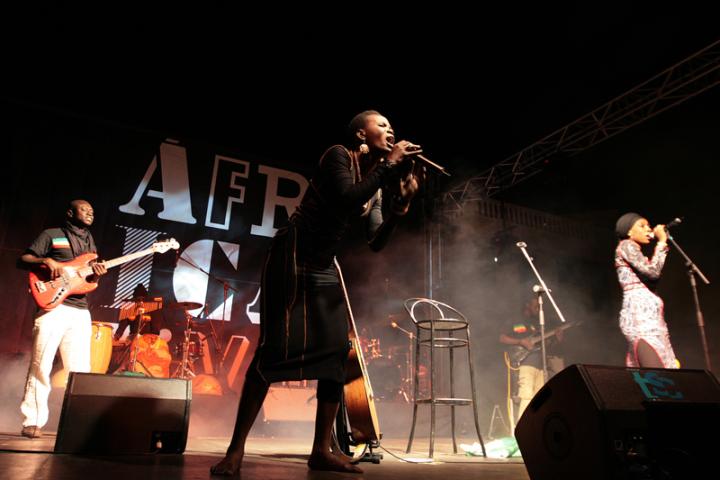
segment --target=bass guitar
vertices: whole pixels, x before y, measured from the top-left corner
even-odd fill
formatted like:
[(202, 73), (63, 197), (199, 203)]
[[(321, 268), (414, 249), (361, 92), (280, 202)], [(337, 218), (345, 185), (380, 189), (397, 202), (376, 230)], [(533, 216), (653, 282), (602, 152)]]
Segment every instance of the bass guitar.
[[(61, 262), (62, 274), (53, 279), (50, 271), (44, 264), (29, 272), (29, 289), (38, 307), (45, 310), (51, 310), (58, 306), (70, 295), (85, 294), (96, 289), (99, 283), (86, 280), (94, 274), (91, 264), (99, 257), (96, 253), (87, 253), (78, 256), (71, 261)], [(109, 269), (152, 253), (163, 253), (171, 249), (178, 249), (179, 245), (175, 238), (156, 242), (149, 248), (113, 259), (104, 262), (105, 266)]]
[[(541, 335), (538, 335), (527, 338), (534, 348), (528, 349), (520, 345), (511, 345), (507, 353), (513, 367), (517, 367), (519, 365), (532, 353), (541, 349), (541, 345), (538, 345), (541, 339)], [(578, 321), (574, 322), (570, 322), (553, 329), (546, 331), (544, 337), (546, 340), (569, 328), (570, 328), (578, 325), (583, 322)]]

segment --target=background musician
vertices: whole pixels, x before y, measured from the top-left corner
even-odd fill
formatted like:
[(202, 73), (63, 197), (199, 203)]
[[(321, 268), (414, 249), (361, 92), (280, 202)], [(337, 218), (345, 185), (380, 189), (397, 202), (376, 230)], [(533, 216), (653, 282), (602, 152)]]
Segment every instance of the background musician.
[[(34, 320), (32, 352), (21, 410), (23, 418), (21, 435), (31, 438), (41, 437), (41, 429), (48, 421), (48, 399), (51, 388), (50, 376), (55, 356), (59, 349), (65, 367), (68, 371), (89, 372), (91, 363), (90, 355), (92, 326), (86, 295), (68, 295), (62, 303), (51, 310), (39, 310)], [(45, 229), (27, 249), (20, 259), (25, 266), (46, 268), (51, 278), (56, 279), (63, 275), (63, 262), (71, 261), (81, 254), (97, 252), (95, 242), (89, 229), (94, 219), (93, 207), (86, 200), (73, 200), (66, 211), (67, 219), (64, 227)], [(95, 276), (103, 275), (108, 271), (101, 261), (91, 264)]]
[[(514, 373), (511, 388), (511, 396), (513, 403), (516, 396), (519, 402), (516, 418), (520, 418), (530, 401), (547, 380), (544, 378), (541, 346), (539, 342), (540, 331), (539, 322), (539, 306), (537, 297), (533, 297), (524, 306), (522, 315), (507, 326), (506, 331), (500, 334), (499, 340), (502, 344), (511, 346), (508, 353), (511, 363), (510, 367)], [(563, 331), (558, 329), (555, 334), (546, 339), (546, 359), (549, 378), (564, 368), (564, 361), (562, 349)], [(512, 423), (515, 424), (514, 409), (510, 409)], [(546, 337), (549, 330), (546, 323)]]

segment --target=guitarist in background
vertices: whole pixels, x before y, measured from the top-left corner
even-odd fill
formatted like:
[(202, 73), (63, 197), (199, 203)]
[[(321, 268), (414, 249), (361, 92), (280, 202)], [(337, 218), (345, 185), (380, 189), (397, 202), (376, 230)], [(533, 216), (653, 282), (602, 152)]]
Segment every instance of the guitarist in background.
[[(272, 382), (309, 379), (318, 379), (315, 435), (308, 465), (311, 469), (358, 473), (362, 472), (347, 456), (331, 452), (331, 435), (344, 387), (349, 349), (349, 314), (340, 272), (335, 257), (340, 241), (349, 229), (351, 221), (364, 220), (369, 247), (376, 252), (384, 247), (399, 218), (407, 212), (411, 200), (419, 188), (410, 154), (419, 148), (406, 140), (396, 141), (390, 122), (377, 111), (365, 111), (355, 116), (349, 126), (345, 145), (334, 145), (325, 152), (300, 204), (289, 220), (289, 226), (277, 231), (269, 250), (261, 280), (259, 345), (247, 372), (232, 438), (224, 459), (210, 469), (213, 475), (236, 475), (241, 467), (247, 437)], [(384, 200), (387, 211), (383, 214)]]
[[(512, 390), (517, 392), (519, 403), (517, 418), (519, 419), (531, 400), (544, 384), (542, 353), (539, 342), (533, 342), (532, 339), (540, 337), (540, 329), (538, 321), (539, 308), (538, 299), (534, 297), (525, 304), (522, 317), (512, 322), (504, 333), (500, 333), (499, 342), (510, 347), (517, 352), (516, 357), (524, 357), (519, 363), (512, 366), (517, 369), (517, 383)], [(548, 375), (550, 378), (564, 368), (564, 359), (562, 355), (563, 330), (559, 330), (554, 335), (546, 339), (546, 347)], [(546, 324), (546, 333), (548, 328)]]
[[(50, 375), (56, 353), (60, 350), (64, 366), (70, 371), (86, 372), (90, 370), (90, 354), (92, 327), (86, 295), (69, 295), (61, 304), (49, 311), (40, 310), (34, 320), (32, 353), (21, 411), (24, 417), (21, 434), (29, 438), (41, 437), (41, 429), (47, 422), (49, 413), (48, 399), (51, 388)], [(72, 260), (80, 254), (97, 252), (93, 237), (88, 228), (92, 225), (94, 218), (93, 207), (86, 200), (73, 200), (69, 205), (66, 224), (60, 228), (45, 229), (40, 234), (21, 257), (22, 263), (29, 268), (47, 268), (53, 279), (63, 274), (62, 263)], [(102, 262), (92, 264), (93, 272), (97, 278), (108, 271)]]

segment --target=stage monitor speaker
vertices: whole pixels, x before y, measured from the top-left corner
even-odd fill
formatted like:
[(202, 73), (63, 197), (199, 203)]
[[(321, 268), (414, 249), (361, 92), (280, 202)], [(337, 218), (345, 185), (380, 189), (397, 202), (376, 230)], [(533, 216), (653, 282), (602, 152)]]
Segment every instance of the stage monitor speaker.
[(185, 452), (190, 413), (191, 394), (191, 383), (187, 380), (79, 373), (73, 372), (70, 376), (65, 394), (61, 412), (55, 446), (55, 453), (80, 453), (114, 455), (119, 454), (175, 453)]
[(720, 431), (720, 385), (711, 372), (703, 370), (689, 370), (643, 369), (593, 365), (572, 365), (551, 378), (534, 397), (518, 422), (515, 434), (528, 474), (532, 480), (659, 479), (702, 478), (701, 472), (714, 470), (717, 436)]

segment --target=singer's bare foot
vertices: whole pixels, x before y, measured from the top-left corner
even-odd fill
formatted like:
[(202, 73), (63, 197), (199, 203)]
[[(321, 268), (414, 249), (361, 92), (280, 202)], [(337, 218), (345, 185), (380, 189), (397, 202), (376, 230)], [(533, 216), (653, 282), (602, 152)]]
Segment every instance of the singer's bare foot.
[(334, 455), (343, 462), (353, 464), (357, 463), (360, 459), (354, 459), (354, 457), (350, 456), (347, 455), (340, 451), (332, 451), (333, 455)]
[(332, 454), (339, 458), (342, 462), (354, 464), (359, 462), (359, 459), (355, 459), (354, 457), (346, 455), (337, 445), (333, 445), (330, 450)]
[(244, 451), (241, 451), (236, 453), (229, 453), (219, 462), (210, 468), (211, 475), (226, 476), (232, 476), (237, 474), (240, 470), (242, 463)]
[(326, 471), (332, 471), (348, 473), (363, 473), (363, 470), (347, 461), (344, 460), (330, 452), (313, 452), (308, 461), (308, 465), (311, 470)]

